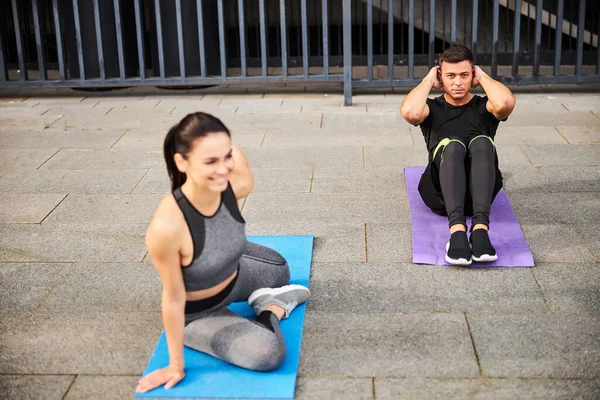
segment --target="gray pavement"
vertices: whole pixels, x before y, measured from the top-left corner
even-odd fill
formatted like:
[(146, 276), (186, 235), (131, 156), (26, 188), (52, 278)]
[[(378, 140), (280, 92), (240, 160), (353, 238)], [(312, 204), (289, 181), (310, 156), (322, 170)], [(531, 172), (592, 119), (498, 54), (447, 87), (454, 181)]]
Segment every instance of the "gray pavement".
[(167, 129), (188, 112), (203, 110), (219, 116), (231, 128), (234, 142), (246, 152), (256, 176), (255, 190), (241, 204), (248, 234), (314, 234), (315, 242), (311, 281), (313, 296), (308, 304), (296, 395), (302, 399), (600, 399), (600, 90), (582, 91), (577, 86), (517, 88), (517, 111), (498, 129), (497, 144), (507, 192), (537, 263), (533, 269), (465, 269), (411, 264), (410, 218), (402, 167), (426, 164), (426, 149), (419, 130), (403, 121), (398, 111), (406, 89), (368, 91), (354, 96), (354, 107), (344, 107), (339, 85), (276, 86), (270, 89), (260, 86), (215, 87), (199, 90), (126, 89), (100, 93), (45, 89), (0, 91), (0, 399), (129, 399), (160, 333), (160, 282), (144, 246), (144, 233), (156, 204), (170, 190), (160, 147)]

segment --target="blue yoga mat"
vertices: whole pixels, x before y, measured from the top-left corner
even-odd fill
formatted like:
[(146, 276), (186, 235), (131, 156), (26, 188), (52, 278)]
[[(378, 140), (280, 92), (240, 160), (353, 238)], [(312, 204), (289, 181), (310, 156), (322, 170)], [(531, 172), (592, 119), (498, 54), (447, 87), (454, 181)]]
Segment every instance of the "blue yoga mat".
[[(184, 348), (186, 378), (168, 391), (161, 387), (143, 394), (136, 393), (135, 397), (166, 398), (241, 398), (290, 399), (294, 397), (306, 304), (302, 304), (295, 309), (288, 318), (282, 321), (280, 325), (287, 347), (286, 358), (279, 368), (270, 372), (254, 372), (228, 364), (211, 356), (189, 348)], [(313, 236), (254, 236), (247, 239), (253, 242), (269, 247), (281, 253), (289, 263), (292, 283), (308, 286), (312, 258)], [(168, 365), (168, 351), (164, 330), (144, 372), (144, 375)], [(230, 309), (244, 317), (255, 318), (253, 311), (246, 302), (231, 304)]]

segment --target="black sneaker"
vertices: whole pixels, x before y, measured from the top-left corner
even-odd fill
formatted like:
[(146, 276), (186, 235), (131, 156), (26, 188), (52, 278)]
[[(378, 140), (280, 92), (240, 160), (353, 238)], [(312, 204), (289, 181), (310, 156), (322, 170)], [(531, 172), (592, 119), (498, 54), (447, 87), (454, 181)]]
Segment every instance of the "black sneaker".
[(472, 249), (472, 257), (474, 261), (481, 262), (491, 262), (497, 260), (498, 257), (495, 249), (491, 243), (489, 238), (488, 231), (484, 229), (477, 229), (472, 232), (469, 239), (471, 243)]
[(452, 234), (449, 241), (446, 246), (446, 252), (445, 259), (449, 264), (466, 266), (472, 264), (471, 255), (471, 251), (468, 239), (467, 238), (466, 232), (461, 231), (457, 231)]

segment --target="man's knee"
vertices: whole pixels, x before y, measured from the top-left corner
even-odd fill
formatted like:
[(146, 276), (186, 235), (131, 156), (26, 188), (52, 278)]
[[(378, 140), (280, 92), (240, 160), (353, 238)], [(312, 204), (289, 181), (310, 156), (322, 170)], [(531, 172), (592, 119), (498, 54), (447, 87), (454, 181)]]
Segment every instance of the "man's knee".
[(494, 150), (494, 144), (492, 139), (488, 136), (477, 136), (470, 141), (469, 146), (469, 152), (472, 154), (476, 153), (477, 154), (484, 153), (489, 154), (493, 154)]
[(457, 140), (450, 140), (444, 147), (442, 151), (442, 158), (449, 159), (454, 159), (459, 160), (464, 158), (466, 154), (466, 149), (465, 145), (461, 142)]

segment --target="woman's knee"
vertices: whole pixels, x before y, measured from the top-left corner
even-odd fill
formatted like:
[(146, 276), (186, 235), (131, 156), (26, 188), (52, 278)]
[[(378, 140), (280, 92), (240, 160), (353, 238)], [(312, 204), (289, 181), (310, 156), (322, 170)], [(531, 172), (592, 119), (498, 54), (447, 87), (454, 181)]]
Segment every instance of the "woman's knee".
[(232, 339), (231, 332), (227, 335), (222, 333), (214, 338), (211, 344), (214, 351), (218, 357), (238, 366), (255, 371), (270, 371), (279, 367), (285, 358), (286, 352), (285, 342), (277, 334), (253, 323), (253, 325), (249, 332), (247, 331), (248, 325), (244, 328), (244, 332), (237, 332), (236, 337)]

